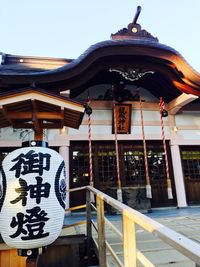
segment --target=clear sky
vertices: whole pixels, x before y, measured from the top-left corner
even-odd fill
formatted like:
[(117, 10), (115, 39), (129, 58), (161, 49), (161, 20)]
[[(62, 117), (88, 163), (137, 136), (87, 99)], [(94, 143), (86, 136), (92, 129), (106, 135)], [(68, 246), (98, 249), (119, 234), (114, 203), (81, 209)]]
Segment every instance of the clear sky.
[(1, 32), (0, 51), (10, 54), (70, 58), (76, 58), (86, 50), (90, 46), (98, 42), (110, 39), (110, 34), (115, 32), (132, 22), (137, 6), (141, 4), (142, 10), (138, 22), (142, 27), (158, 38), (161, 43), (168, 45), (172, 47), (182, 54), (182, 55), (194, 69), (200, 72), (200, 33), (199, 29), (200, 25), (200, 0), (0, 0), (1, 11), (0, 18)]

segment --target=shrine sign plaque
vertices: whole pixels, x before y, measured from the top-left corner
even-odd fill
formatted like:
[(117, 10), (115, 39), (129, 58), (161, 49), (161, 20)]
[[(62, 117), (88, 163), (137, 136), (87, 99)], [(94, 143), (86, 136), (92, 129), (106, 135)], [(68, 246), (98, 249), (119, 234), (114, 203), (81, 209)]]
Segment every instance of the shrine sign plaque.
[[(132, 105), (130, 104), (115, 104), (116, 123), (117, 129), (117, 134), (130, 134), (131, 130), (131, 111)], [(112, 133), (114, 133), (114, 109), (113, 112), (112, 129)]]

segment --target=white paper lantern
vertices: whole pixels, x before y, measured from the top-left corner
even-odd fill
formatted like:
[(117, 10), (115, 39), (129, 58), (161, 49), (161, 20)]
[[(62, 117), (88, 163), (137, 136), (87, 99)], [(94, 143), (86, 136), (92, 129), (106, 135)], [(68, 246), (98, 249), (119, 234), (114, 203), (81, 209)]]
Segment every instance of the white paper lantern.
[(51, 149), (42, 147), (25, 147), (16, 150), (11, 153), (3, 160), (2, 167), (2, 171), (0, 197), (0, 207), (1, 211), (0, 222), (1, 234), (4, 241), (8, 246), (20, 249), (30, 249), (45, 246), (53, 242), (59, 235), (63, 225), (65, 207), (66, 187), (65, 167), (63, 158), (55, 151)]

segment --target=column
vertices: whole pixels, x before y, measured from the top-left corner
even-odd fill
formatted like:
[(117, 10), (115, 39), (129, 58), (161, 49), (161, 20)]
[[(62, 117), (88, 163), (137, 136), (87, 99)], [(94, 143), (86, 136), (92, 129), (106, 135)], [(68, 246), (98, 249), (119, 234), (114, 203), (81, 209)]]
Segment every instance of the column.
[(177, 206), (181, 208), (182, 207), (187, 207), (186, 196), (185, 189), (183, 172), (182, 168), (182, 164), (181, 159), (179, 147), (178, 145), (172, 145), (170, 146), (171, 150), (172, 162), (173, 167), (175, 184), (177, 199)]
[[(68, 191), (69, 187), (69, 146), (63, 146), (59, 147), (59, 153), (63, 158), (65, 163), (66, 173), (66, 188)], [(69, 208), (69, 194), (67, 191), (66, 198), (66, 209)]]

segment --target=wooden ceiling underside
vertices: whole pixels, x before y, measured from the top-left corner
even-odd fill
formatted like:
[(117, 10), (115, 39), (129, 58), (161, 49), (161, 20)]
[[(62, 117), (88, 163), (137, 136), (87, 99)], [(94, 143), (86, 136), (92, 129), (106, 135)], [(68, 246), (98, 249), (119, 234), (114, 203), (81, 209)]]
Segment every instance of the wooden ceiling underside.
[[(5, 127), (11, 126), (14, 128), (21, 128), (34, 129), (35, 132), (39, 132), (43, 129), (60, 129), (64, 127), (64, 126), (78, 129), (82, 120), (84, 112), (84, 106), (79, 104), (75, 104), (67, 100), (67, 102), (62, 99), (58, 97), (52, 97), (48, 95), (44, 95), (51, 100), (50, 103), (44, 101), (40, 94), (37, 99), (33, 98), (30, 99), (28, 95), (26, 100), (20, 101), (15, 101), (15, 96), (10, 96), (0, 100), (0, 128)], [(52, 104), (52, 100), (56, 102), (56, 100), (63, 101), (63, 105)], [(23, 94), (24, 100), (26, 98)], [(41, 97), (42, 101), (38, 99)]]

